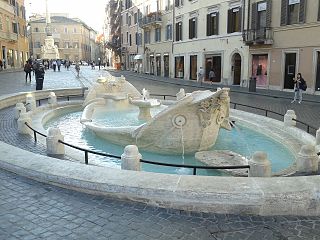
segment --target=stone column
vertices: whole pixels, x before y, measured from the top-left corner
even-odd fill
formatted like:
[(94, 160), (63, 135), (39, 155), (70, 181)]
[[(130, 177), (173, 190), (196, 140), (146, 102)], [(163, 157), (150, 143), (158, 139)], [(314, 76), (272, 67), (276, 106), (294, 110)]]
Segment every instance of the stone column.
[(48, 130), (48, 134), (46, 140), (47, 151), (47, 155), (50, 156), (64, 155), (65, 153), (65, 148), (64, 144), (58, 142), (58, 140), (64, 141), (64, 137), (61, 133), (59, 128), (49, 128)]
[(260, 151), (253, 153), (252, 159), (249, 160), (250, 169), (249, 172), (249, 177), (271, 177), (271, 164), (267, 157), (267, 154), (264, 152), (258, 152)]
[(302, 173), (313, 173), (318, 171), (318, 164), (319, 158), (316, 153), (315, 148), (314, 146), (310, 145), (303, 145), (298, 155), (296, 162), (297, 168), (297, 172)]
[(36, 102), (34, 96), (30, 94), (29, 93), (26, 97), (26, 110), (28, 111), (32, 111), (36, 109)]
[(140, 171), (141, 169), (140, 163), (141, 155), (139, 152), (138, 147), (135, 145), (127, 145), (124, 150), (124, 152), (121, 156), (122, 163), (121, 164), (121, 169), (126, 170)]
[(29, 114), (27, 113), (21, 113), (19, 119), (17, 120), (18, 128), (18, 133), (23, 134), (32, 134), (33, 131), (24, 123), (28, 123), (29, 126), (31, 126), (31, 119)]
[(56, 105), (57, 103), (57, 98), (54, 92), (50, 92), (49, 96), (48, 97), (48, 104), (51, 105)]
[(286, 114), (284, 116), (284, 125), (287, 126), (296, 126), (296, 121), (291, 120), (294, 119), (296, 119), (296, 115), (294, 111), (295, 110), (287, 110)]
[(26, 113), (26, 109), (23, 103), (17, 103), (15, 108), (14, 109), (14, 119), (17, 120), (19, 119), (21, 114)]

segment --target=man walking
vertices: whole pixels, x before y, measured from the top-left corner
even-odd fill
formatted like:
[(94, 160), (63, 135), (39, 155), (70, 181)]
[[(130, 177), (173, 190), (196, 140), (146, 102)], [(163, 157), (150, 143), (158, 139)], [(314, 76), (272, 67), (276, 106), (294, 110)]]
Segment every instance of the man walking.
[(38, 61), (35, 66), (35, 70), (36, 86), (36, 90), (42, 90), (43, 88), (43, 84), (45, 72), (44, 68), (41, 62), (39, 61)]

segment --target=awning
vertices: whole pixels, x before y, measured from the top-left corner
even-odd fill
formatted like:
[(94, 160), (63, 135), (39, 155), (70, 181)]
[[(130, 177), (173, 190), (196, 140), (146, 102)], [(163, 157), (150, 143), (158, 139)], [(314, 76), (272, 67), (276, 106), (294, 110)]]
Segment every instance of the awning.
[(142, 60), (143, 59), (142, 55), (135, 55), (134, 60)]

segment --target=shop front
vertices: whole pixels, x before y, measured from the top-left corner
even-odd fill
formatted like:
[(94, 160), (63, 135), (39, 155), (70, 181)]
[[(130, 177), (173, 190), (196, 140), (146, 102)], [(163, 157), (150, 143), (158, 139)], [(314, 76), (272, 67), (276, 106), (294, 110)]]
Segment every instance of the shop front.
[(182, 78), (183, 80), (184, 76), (184, 56), (177, 56), (179, 57), (175, 57), (175, 78)]
[(221, 82), (221, 71), (222, 73), (221, 66), (221, 55), (205, 55), (205, 81), (209, 81), (209, 73), (212, 69), (214, 73), (213, 82)]
[(262, 87), (267, 87), (268, 85), (268, 54), (258, 54), (256, 55), (252, 55), (252, 69), (251, 76), (255, 78), (256, 78), (256, 85)]

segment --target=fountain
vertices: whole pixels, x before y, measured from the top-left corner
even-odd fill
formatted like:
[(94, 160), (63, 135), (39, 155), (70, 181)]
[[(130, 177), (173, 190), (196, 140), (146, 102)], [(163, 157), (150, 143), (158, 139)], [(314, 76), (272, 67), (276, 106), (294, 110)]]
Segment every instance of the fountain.
[[(167, 106), (156, 99), (149, 98), (149, 94), (147, 90), (143, 89), (141, 94), (128, 82), (122, 77), (119, 78), (110, 77), (106, 78), (99, 78), (97, 82), (90, 90), (84, 102), (85, 107), (80, 122), (97, 135), (114, 143), (122, 145), (136, 144), (140, 148), (148, 151), (166, 153), (193, 153), (197, 151), (205, 150), (213, 146), (217, 138), (220, 127), (230, 129), (229, 118), (229, 106), (230, 100), (228, 95), (229, 89), (227, 88), (220, 89), (216, 92), (208, 91), (196, 91), (183, 97), (179, 96), (179, 100), (172, 104)], [(95, 116), (101, 111), (105, 111), (105, 115), (109, 115), (114, 114), (120, 110), (125, 113), (121, 117), (126, 118), (126, 111), (139, 107), (139, 114), (136, 120), (141, 120), (139, 125), (131, 126), (107, 126), (95, 120)], [(154, 116), (151, 116), (150, 109), (160, 107), (164, 105)]]

